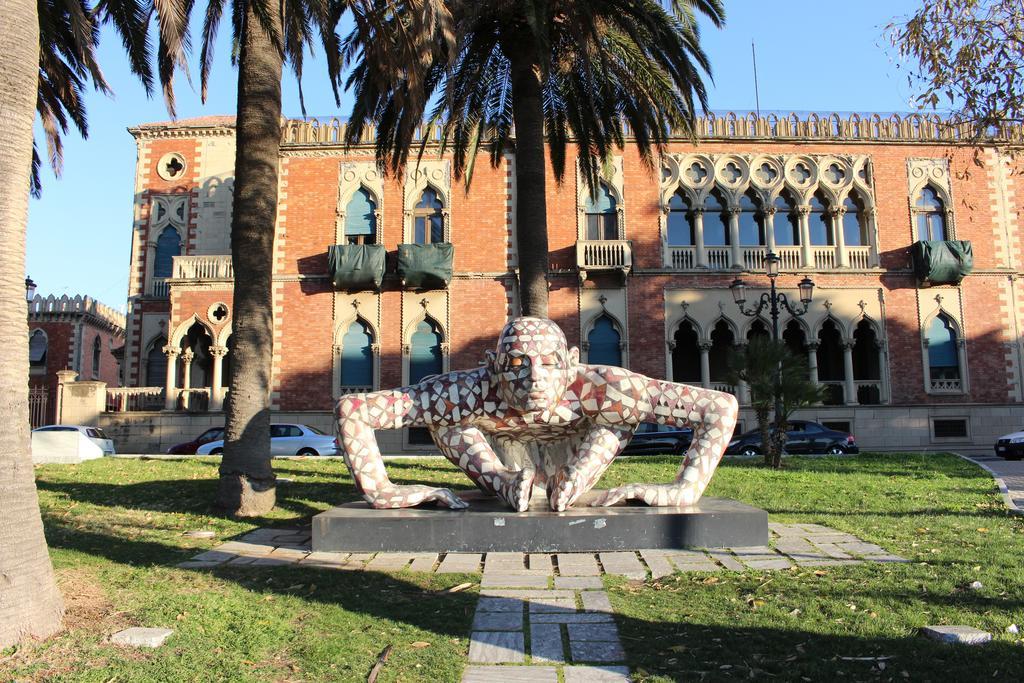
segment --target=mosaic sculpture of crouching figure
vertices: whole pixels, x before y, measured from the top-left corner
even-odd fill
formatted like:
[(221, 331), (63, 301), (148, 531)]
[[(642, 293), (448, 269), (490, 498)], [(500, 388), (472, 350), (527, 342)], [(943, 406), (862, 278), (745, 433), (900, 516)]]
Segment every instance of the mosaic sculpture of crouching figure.
[[(652, 379), (619, 367), (580, 364), (578, 348), (569, 349), (561, 329), (550, 320), (524, 317), (512, 320), (502, 329), (495, 352), (488, 352), (485, 367), (432, 376), (411, 387), (344, 396), (335, 411), (346, 462), (364, 499), (374, 508), (405, 508), (432, 501), (457, 510), (468, 505), (450, 490), (419, 485), (396, 485), (389, 481), (373, 430), (426, 426), (441, 452), (468, 475), (480, 489), (498, 497), (516, 511), (527, 510), (534, 485), (545, 485), (551, 510), (564, 511), (590, 489), (629, 441), (636, 427), (644, 421), (694, 429), (692, 443), (673, 484), (633, 483), (611, 489), (593, 501), (592, 505), (612, 505), (625, 500), (639, 500), (651, 506), (687, 506), (696, 503), (706, 488), (731, 437), (739, 408), (733, 395), (682, 384)], [(504, 466), (488, 440), (568, 444), (566, 461), (553, 469), (540, 461), (519, 470)]]

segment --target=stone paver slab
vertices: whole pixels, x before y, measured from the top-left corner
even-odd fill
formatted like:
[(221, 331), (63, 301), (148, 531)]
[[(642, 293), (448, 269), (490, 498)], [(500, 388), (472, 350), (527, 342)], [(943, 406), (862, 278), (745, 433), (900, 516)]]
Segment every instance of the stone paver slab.
[(473, 631), (521, 631), (523, 628), (523, 615), (521, 610), (518, 612), (485, 612), (478, 611), (475, 615), (472, 627)]
[(767, 546), (746, 546), (742, 547), (733, 547), (729, 549), (736, 556), (741, 559), (759, 559), (775, 557), (776, 553), (773, 549)]
[(834, 544), (828, 543), (815, 543), (821, 552), (834, 559), (849, 559), (852, 557), (847, 553), (842, 551), (839, 547)]
[(187, 561), (174, 565), (178, 568), (187, 569), (211, 569), (223, 565), (223, 562), (213, 562), (191, 561)]
[(299, 562), (296, 559), (280, 557), (279, 558), (271, 557), (261, 557), (259, 558), (254, 558), (250, 564), (250, 566), (286, 566), (295, 565)]
[(382, 552), (373, 557), (367, 564), (365, 569), (377, 571), (398, 571), (405, 568), (413, 558), (409, 553), (388, 553)]
[(428, 553), (426, 554), (414, 554), (409, 570), (416, 572), (431, 572), (438, 560), (438, 553)]
[(721, 571), (723, 568), (716, 564), (710, 562), (706, 563), (681, 563), (677, 562), (676, 567), (678, 570), (684, 572), (695, 571), (714, 572)]
[(238, 541), (229, 541), (216, 547), (214, 550), (222, 552), (228, 552), (243, 555), (266, 555), (270, 553), (275, 549), (275, 545), (260, 543), (254, 543)]
[(989, 642), (993, 638), (990, 633), (969, 626), (957, 625), (926, 626), (922, 628), (922, 634), (934, 640), (948, 644), (977, 645)]
[(133, 627), (118, 632), (112, 635), (110, 639), (112, 643), (129, 646), (138, 647), (156, 648), (162, 645), (173, 632), (171, 629), (163, 628), (155, 628)]
[(647, 574), (646, 570), (639, 560), (634, 552), (605, 552), (599, 554), (600, 559), (606, 573), (611, 574), (623, 575), (628, 578), (641, 580), (646, 579)]
[(574, 662), (606, 662), (611, 663), (624, 661), (625, 657), (621, 643), (617, 641), (593, 641), (577, 640), (570, 642), (570, 649), (571, 657)]
[(576, 612), (576, 603), (574, 598), (541, 598), (537, 599), (531, 599), (529, 609), (530, 613), (572, 612)]
[(437, 569), (437, 573), (474, 573), (478, 571), (481, 560), (481, 554), (476, 554), (449, 553), (444, 558)]
[(792, 565), (789, 560), (782, 558), (777, 558), (775, 559), (757, 559), (745, 561), (745, 564), (752, 569), (789, 569)]
[(656, 579), (674, 573), (674, 569), (669, 559), (669, 555), (665, 550), (643, 549), (639, 551), (641, 556), (651, 572), (651, 577)]
[(630, 683), (628, 667), (620, 666), (604, 666), (600, 667), (578, 666), (568, 666), (563, 668), (564, 683)]
[(481, 597), (477, 605), (477, 612), (517, 612), (521, 614), (523, 611), (524, 601), (518, 599), (510, 598)]
[(547, 575), (553, 575), (553, 570), (552, 555), (545, 553), (533, 553), (527, 556), (527, 563), (529, 570), (534, 571), (541, 572)]
[(518, 589), (493, 589), (487, 588), (480, 591), (481, 596), (495, 597), (514, 598), (525, 600), (537, 598), (574, 598), (575, 594), (574, 591), (566, 590), (540, 590)]
[(615, 641), (619, 640), (619, 635), (617, 627), (614, 623), (584, 623), (582, 624), (569, 624), (567, 625), (570, 642), (577, 640), (610, 641)]
[(719, 551), (711, 551), (709, 554), (711, 558), (718, 562), (727, 569), (734, 571), (744, 571), (745, 567), (735, 558), (731, 555), (725, 552)]
[(524, 637), (522, 632), (489, 632), (481, 631), (471, 633), (469, 653), (469, 661), (475, 663), (521, 663), (525, 660), (524, 647)]
[[(558, 676), (556, 667), (550, 666), (486, 666), (473, 665), (466, 667), (462, 679), (462, 683), (557, 683)], [(604, 683), (603, 679), (598, 679), (600, 683)]]
[(485, 572), (482, 579), (481, 587), (486, 588), (547, 588), (549, 583), (549, 579), (546, 575), (532, 574), (490, 573)]
[(556, 589), (575, 589), (600, 590), (604, 588), (603, 582), (600, 577), (580, 576), (559, 576), (554, 578), (554, 584)]
[(859, 542), (837, 543), (836, 546), (844, 552), (860, 555), (889, 554), (886, 550), (875, 544), (858, 541)]
[(607, 593), (595, 591), (585, 591), (580, 594), (582, 599), (584, 610), (594, 612), (612, 613), (612, 607)]
[(561, 630), (561, 625), (553, 623), (531, 624), (531, 656), (534, 661), (549, 662), (565, 662)]
[(596, 559), (593, 554), (585, 553), (561, 553), (556, 556), (560, 576), (600, 576), (600, 569)]
[(277, 547), (266, 557), (288, 559), (295, 561), (301, 560), (309, 554), (309, 551), (285, 547)]
[(501, 572), (526, 570), (524, 553), (514, 552), (488, 552), (485, 557), (485, 573), (490, 572)]
[(313, 552), (305, 556), (303, 563), (313, 562), (322, 563), (344, 564), (350, 556), (350, 553), (336, 552), (328, 552), (320, 551), (318, 552)]
[(563, 623), (567, 624), (580, 623), (612, 623), (612, 615), (609, 613), (593, 612), (566, 612), (562, 613), (531, 613), (529, 618), (531, 625), (538, 623)]
[(206, 551), (191, 558), (191, 562), (221, 563), (235, 558), (236, 554), (228, 552), (224, 552), (216, 550), (212, 550), (210, 551)]

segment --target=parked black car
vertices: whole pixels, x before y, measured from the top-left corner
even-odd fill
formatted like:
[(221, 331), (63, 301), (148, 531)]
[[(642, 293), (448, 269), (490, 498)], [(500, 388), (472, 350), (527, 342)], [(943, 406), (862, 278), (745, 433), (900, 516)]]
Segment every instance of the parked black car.
[(684, 454), (692, 440), (692, 429), (686, 428), (680, 428), (654, 423), (642, 423), (636, 430), (630, 442), (622, 452), (627, 455)]
[[(793, 420), (789, 423), (785, 452), (793, 454), (806, 453), (855, 454), (860, 452), (853, 435), (846, 432), (829, 429), (817, 423), (800, 420)], [(760, 431), (756, 429), (734, 437), (724, 452), (728, 455), (755, 455), (763, 453)]]

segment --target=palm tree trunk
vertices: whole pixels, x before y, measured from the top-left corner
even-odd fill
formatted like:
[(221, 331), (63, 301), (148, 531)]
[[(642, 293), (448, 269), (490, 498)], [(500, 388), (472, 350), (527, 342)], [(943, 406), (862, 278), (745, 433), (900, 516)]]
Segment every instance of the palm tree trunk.
[[(226, 410), (225, 448), (221, 465), (217, 505), (239, 516), (258, 516), (274, 508), (276, 491), (270, 456), (270, 400), (273, 347), (273, 313), (272, 280), (273, 248), (277, 211), (281, 100), (282, 52), (260, 24), (248, 2), (239, 61), (236, 131), (236, 151), (231, 244), (234, 272), (232, 350), (235, 358)], [(280, 4), (267, 4), (279, 35), (281, 28)]]
[(6, 431), (0, 442), (0, 632), (0, 650), (28, 637), (45, 638), (60, 629), (64, 603), (57, 589), (43, 531), (29, 443), (27, 311), (24, 284), (26, 224), (36, 98), (38, 90), (39, 36), (36, 0), (12, 0), (4, 5), (4, 27), (0, 34), (0, 128), (4, 135), (0, 150), (0, 168), (4, 168), (4, 190), (0, 191), (0, 412)]
[(536, 53), (521, 42), (508, 56), (511, 64), (513, 113), (515, 137), (516, 211), (517, 250), (519, 263), (519, 285), (521, 308), (523, 315), (542, 317), (548, 317), (548, 247), (546, 215), (545, 181), (544, 124), (539, 66), (524, 57)]

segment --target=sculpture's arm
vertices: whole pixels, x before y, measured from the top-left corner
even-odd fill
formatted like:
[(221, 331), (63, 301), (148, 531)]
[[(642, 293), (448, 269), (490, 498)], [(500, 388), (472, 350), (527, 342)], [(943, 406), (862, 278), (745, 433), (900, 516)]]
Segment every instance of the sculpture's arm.
[(651, 506), (686, 506), (695, 504), (701, 497), (725, 451), (734, 429), (738, 413), (738, 401), (730, 394), (676, 383), (647, 379), (646, 400), (641, 402), (641, 421), (653, 422), (679, 427), (692, 427), (694, 431), (692, 442), (674, 482), (670, 484), (655, 484), (633, 483), (611, 489), (592, 504), (597, 505), (612, 505), (625, 500), (640, 500)]
[(418, 392), (414, 386), (402, 389), (350, 395), (342, 398), (335, 407), (339, 436), (347, 465), (363, 498), (374, 508), (399, 508), (412, 507), (421, 503), (435, 501), (454, 509), (464, 508), (469, 506), (448, 489), (417, 485), (395, 485), (388, 477), (374, 434), (374, 429), (395, 429), (411, 426), (425, 426), (426, 422), (420, 418)]

